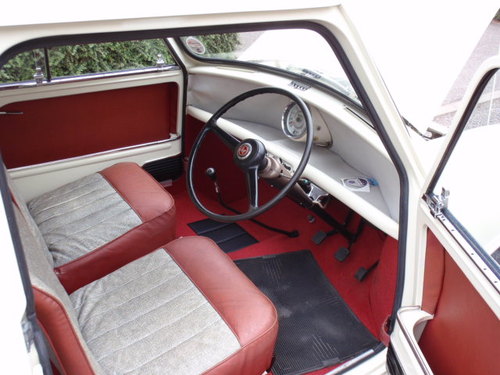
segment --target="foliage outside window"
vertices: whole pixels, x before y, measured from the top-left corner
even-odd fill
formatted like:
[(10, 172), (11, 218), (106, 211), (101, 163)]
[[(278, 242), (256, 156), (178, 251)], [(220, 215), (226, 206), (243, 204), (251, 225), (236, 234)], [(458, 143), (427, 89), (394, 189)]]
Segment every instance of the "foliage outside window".
[[(58, 77), (75, 76), (94, 73), (117, 71), (155, 66), (160, 53), (166, 64), (174, 64), (174, 61), (164, 41), (160, 39), (146, 40), (85, 44), (56, 47), (47, 49), (51, 77)], [(19, 54), (7, 62), (0, 71), (0, 83), (7, 83), (33, 80), (36, 66), (41, 66), (46, 78), (48, 70), (44, 66), (43, 48)]]
[[(173, 65), (175, 62), (163, 39), (150, 39), (148, 40), (140, 40), (72, 45), (48, 48), (47, 52), (51, 77), (55, 78), (60, 77), (76, 76), (88, 74), (146, 68), (155, 66), (160, 53), (166, 65)], [(40, 67), (46, 79), (49, 71), (45, 65), (45, 50), (41, 48), (18, 54), (7, 62), (0, 70), (0, 84), (27, 81), (33, 81), (36, 67)], [(218, 34), (200, 37), (204, 44), (214, 53), (218, 53), (236, 48), (239, 43), (237, 34)]]

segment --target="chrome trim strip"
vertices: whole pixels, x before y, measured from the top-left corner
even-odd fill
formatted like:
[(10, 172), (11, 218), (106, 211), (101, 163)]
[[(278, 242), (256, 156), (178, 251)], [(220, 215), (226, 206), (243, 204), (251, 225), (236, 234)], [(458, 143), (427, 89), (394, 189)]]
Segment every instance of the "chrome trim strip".
[(118, 152), (136, 149), (149, 146), (164, 144), (172, 142), (179, 140), (181, 136), (177, 134), (171, 134), (170, 138), (165, 140), (150, 142), (137, 145), (130, 146), (109, 150), (89, 154), (58, 160), (52, 161), (15, 168), (9, 169), (9, 172), (16, 172), (30, 169), (34, 167), (56, 165), (70, 161), (75, 161), (93, 157), (98, 156), (102, 156)]
[(376, 352), (372, 349), (369, 349), (356, 357), (352, 359), (347, 361), (338, 367), (327, 373), (324, 375), (336, 375), (360, 362), (366, 358), (374, 354)]
[(351, 108), (347, 106), (344, 106), (344, 109), (360, 120), (362, 121), (372, 128), (374, 128), (374, 127), (367, 119), (357, 112)]
[(401, 314), (408, 311), (421, 311), (421, 308), (418, 306), (408, 306), (400, 309), (397, 313), (397, 319), (399, 326), (409, 345), (414, 355), (424, 374), (429, 375), (433, 375), (433, 373), (429, 366), (420, 349), (413, 333), (409, 331), (407, 326), (404, 323), (400, 317)]
[[(482, 273), (488, 280), (495, 289), (500, 293), (500, 281), (494, 272), (490, 267), (481, 257), (460, 232), (446, 216), (442, 213), (435, 216), (438, 220), (445, 228), (450, 234), (459, 244), (463, 249), (471, 260), (479, 269)], [(485, 251), (483, 252), (489, 255), (490, 257), (492, 256)]]
[(159, 73), (176, 71), (180, 71), (179, 67), (175, 65), (169, 65), (164, 67), (150, 67), (141, 69), (125, 70), (112, 72), (92, 73), (79, 76), (71, 76), (52, 79), (50, 82), (44, 81), (41, 83), (36, 83), (33, 79), (33, 81), (16, 82), (14, 83), (0, 84), (0, 91), (5, 90), (50, 86), (74, 82), (82, 82), (108, 78), (113, 78), (127, 76), (139, 75), (151, 73)]

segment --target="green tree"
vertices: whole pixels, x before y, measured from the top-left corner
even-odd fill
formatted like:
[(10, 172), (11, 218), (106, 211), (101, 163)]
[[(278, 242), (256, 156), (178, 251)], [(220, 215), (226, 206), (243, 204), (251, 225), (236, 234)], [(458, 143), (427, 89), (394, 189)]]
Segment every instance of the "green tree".
[(0, 82), (3, 83), (11, 82), (32, 80), (35, 69), (35, 62), (34, 51), (27, 51), (19, 54), (10, 60), (4, 65), (0, 71)]
[(158, 54), (162, 54), (167, 65), (175, 63), (164, 42), (158, 39), (148, 40), (120, 42), (77, 45), (52, 48), (49, 53), (51, 72), (54, 77), (76, 75), (98, 72), (114, 71), (155, 66)]
[[(166, 45), (162, 39), (152, 39), (148, 40), (85, 44), (48, 48), (51, 77), (59, 77), (79, 75), (91, 73), (114, 71), (155, 66), (158, 54), (162, 54), (167, 65), (175, 63)], [(16, 82), (33, 80), (36, 65), (41, 66), (45, 71), (44, 62), (44, 52), (42, 48), (34, 51), (23, 52), (8, 61), (0, 70), (0, 83)], [(232, 52), (239, 43), (237, 34), (214, 34), (200, 37), (209, 52), (214, 53)]]
[(240, 44), (238, 34), (234, 33), (228, 33), (224, 34), (216, 34), (206, 35), (198, 37), (204, 44), (208, 55), (231, 55)]

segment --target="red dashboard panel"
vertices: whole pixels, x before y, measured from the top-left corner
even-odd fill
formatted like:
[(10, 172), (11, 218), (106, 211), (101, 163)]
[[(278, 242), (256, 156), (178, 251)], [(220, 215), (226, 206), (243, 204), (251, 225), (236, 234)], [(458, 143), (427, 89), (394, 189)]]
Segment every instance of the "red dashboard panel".
[(0, 115), (0, 147), (7, 169), (58, 160), (156, 141), (168, 139), (170, 132), (175, 132), (177, 113), (178, 87), (176, 83), (166, 83), (155, 85), (143, 86), (59, 97), (12, 103), (1, 108), (0, 112), (23, 112), (19, 115)]

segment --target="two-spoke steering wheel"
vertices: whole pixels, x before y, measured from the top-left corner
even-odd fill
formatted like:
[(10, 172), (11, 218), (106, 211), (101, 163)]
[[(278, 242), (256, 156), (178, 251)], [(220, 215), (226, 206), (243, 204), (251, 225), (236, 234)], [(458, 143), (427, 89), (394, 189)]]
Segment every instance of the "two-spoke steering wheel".
[[(211, 218), (218, 221), (231, 222), (250, 219), (263, 213), (281, 200), (295, 184), (306, 167), (312, 148), (313, 135), (312, 118), (309, 110), (301, 98), (286, 90), (275, 87), (265, 87), (246, 92), (232, 99), (215, 112), (199, 133), (195, 141), (189, 158), (187, 176), (187, 184), (188, 192), (193, 202), (202, 213)], [(217, 124), (218, 119), (226, 112), (237, 104), (249, 98), (261, 94), (278, 94), (286, 96), (292, 100), (298, 105), (304, 116), (306, 127), (306, 136), (305, 147), (300, 161), (294, 173), (278, 194), (264, 204), (259, 206), (258, 200), (259, 196), (258, 186), (259, 172), (264, 169), (269, 161), (265, 146), (259, 139), (245, 139), (241, 141), (221, 129)], [(233, 160), (238, 167), (243, 170), (246, 176), (249, 207), (246, 212), (234, 215), (222, 215), (209, 210), (203, 205), (196, 194), (193, 182), (193, 171), (199, 149), (209, 131), (214, 132), (233, 153)]]

